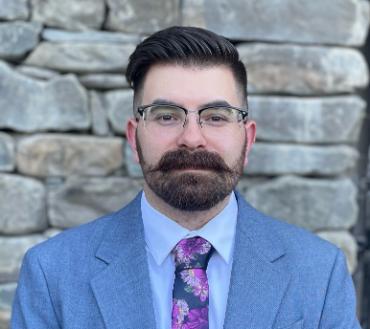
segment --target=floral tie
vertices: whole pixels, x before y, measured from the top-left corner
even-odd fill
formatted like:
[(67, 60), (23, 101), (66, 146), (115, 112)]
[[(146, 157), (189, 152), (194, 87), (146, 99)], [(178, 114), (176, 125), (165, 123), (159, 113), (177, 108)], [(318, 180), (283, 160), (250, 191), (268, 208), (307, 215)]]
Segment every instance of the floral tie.
[(173, 250), (176, 268), (173, 292), (172, 325), (172, 329), (209, 329), (208, 314), (209, 290), (208, 281), (206, 273), (206, 269), (213, 249), (212, 245), (206, 240), (200, 237), (192, 237), (194, 238), (183, 239), (177, 244)]

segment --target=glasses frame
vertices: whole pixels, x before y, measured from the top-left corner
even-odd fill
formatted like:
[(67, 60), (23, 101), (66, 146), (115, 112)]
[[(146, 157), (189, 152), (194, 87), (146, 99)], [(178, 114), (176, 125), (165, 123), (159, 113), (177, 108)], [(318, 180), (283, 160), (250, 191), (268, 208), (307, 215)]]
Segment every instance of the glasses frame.
[(248, 108), (245, 108), (245, 109), (227, 105), (219, 105), (207, 106), (202, 108), (198, 110), (189, 110), (181, 106), (172, 104), (160, 103), (151, 103), (153, 104), (149, 104), (138, 106), (137, 108), (137, 112), (138, 112), (140, 116), (144, 118), (144, 113), (146, 109), (155, 106), (164, 106), (172, 108), (177, 108), (183, 110), (185, 113), (185, 120), (183, 126), (184, 127), (185, 127), (187, 120), (188, 114), (191, 113), (197, 113), (198, 115), (198, 122), (202, 128), (202, 124), (200, 121), (200, 116), (203, 111), (210, 109), (225, 108), (235, 110), (239, 112), (241, 114), (242, 118), (241, 120), (236, 122), (242, 122), (240, 121), (246, 122), (248, 117)]

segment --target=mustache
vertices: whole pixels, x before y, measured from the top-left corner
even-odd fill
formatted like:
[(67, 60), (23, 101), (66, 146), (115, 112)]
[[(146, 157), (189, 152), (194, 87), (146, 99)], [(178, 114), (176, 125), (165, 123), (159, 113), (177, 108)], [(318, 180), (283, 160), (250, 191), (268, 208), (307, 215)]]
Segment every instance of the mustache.
[(221, 157), (217, 153), (205, 151), (191, 151), (184, 149), (177, 149), (179, 150), (169, 151), (164, 154), (158, 163), (150, 172), (158, 171), (165, 172), (173, 170), (186, 169), (198, 169), (211, 170), (219, 172), (224, 172), (231, 173), (233, 172)]

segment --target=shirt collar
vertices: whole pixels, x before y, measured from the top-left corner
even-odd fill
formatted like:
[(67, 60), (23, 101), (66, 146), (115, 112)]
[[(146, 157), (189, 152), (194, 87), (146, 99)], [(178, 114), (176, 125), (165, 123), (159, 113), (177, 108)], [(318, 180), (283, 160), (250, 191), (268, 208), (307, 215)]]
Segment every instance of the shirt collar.
[(200, 229), (191, 231), (178, 224), (173, 220), (167, 217), (152, 207), (146, 198), (144, 193), (142, 193), (141, 204), (142, 216), (144, 227), (145, 239), (147, 248), (152, 255), (157, 265), (161, 265), (177, 243), (182, 239), (195, 236), (199, 236), (209, 241), (213, 246), (217, 252), (227, 264), (231, 261), (236, 226), (238, 207), (234, 192), (232, 192), (228, 203), (223, 210)]

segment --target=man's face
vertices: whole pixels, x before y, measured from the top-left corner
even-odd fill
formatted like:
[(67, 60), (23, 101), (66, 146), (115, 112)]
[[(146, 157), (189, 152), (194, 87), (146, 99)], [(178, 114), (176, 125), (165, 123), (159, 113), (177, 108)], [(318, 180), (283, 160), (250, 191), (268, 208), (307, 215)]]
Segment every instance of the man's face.
[[(227, 127), (218, 127), (200, 126), (198, 122), (198, 114), (189, 112), (185, 126), (178, 129), (164, 127), (160, 129), (155, 129), (141, 118), (138, 122), (130, 120), (127, 127), (127, 137), (137, 159), (141, 165), (146, 183), (145, 189), (149, 189), (165, 202), (175, 208), (188, 211), (208, 210), (228, 196), (236, 185), (247, 161), (247, 155), (255, 137), (255, 125), (252, 121), (236, 123)], [(203, 67), (171, 65), (154, 65), (147, 73), (141, 93), (141, 105), (163, 102), (183, 107), (191, 111), (196, 111), (210, 104), (228, 104), (235, 107), (243, 107), (243, 101), (232, 73), (230, 69), (224, 66)]]

